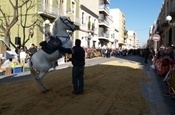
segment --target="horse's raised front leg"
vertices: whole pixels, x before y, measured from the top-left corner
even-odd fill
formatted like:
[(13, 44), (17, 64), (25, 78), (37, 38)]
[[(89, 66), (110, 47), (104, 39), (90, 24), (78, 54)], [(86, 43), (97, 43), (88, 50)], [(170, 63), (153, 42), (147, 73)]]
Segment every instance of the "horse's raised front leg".
[(44, 93), (48, 92), (49, 90), (42, 82), (43, 77), (45, 76), (47, 72), (40, 72), (36, 79), (39, 84), (41, 87), (41, 88)]

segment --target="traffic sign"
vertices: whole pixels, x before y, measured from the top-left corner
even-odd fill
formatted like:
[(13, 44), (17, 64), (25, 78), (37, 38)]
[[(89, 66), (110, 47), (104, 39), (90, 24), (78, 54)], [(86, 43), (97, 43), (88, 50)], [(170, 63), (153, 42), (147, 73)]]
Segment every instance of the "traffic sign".
[(160, 39), (160, 35), (159, 34), (155, 34), (152, 36), (152, 40), (155, 41), (159, 41)]

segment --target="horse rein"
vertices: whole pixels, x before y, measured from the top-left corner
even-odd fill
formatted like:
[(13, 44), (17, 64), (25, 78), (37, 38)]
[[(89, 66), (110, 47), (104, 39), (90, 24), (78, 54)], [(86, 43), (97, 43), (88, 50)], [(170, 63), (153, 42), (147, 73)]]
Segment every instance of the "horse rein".
[(65, 44), (66, 43), (70, 40), (70, 37), (68, 36), (56, 36), (57, 39), (59, 39), (61, 38), (59, 37), (65, 38), (67, 39), (62, 42), (61, 40), (59, 41), (61, 41), (61, 45)]
[[(56, 36), (56, 39), (59, 39), (61, 43), (61, 45), (63, 45), (67, 43), (70, 39), (70, 37), (68, 36)], [(73, 31), (75, 31), (71, 28), (70, 24), (72, 24), (73, 26), (74, 22), (73, 22), (66, 18), (67, 19), (65, 19), (61, 17), (60, 18), (61, 22), (67, 26)], [(62, 38), (66, 38), (62, 43), (62, 40), (60, 38), (62, 37)]]

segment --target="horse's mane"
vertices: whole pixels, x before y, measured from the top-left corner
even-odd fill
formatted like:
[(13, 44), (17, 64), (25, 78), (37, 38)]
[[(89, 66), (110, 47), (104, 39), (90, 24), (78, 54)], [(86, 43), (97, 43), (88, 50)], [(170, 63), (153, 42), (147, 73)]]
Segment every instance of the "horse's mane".
[(59, 18), (56, 18), (54, 21), (52, 31), (52, 35), (55, 35), (58, 30), (57, 29), (57, 25)]
[(54, 21), (53, 25), (52, 34), (55, 35), (58, 31), (58, 27), (57, 29), (58, 25), (56, 24), (59, 24), (60, 18), (61, 17), (62, 19), (66, 19), (68, 17), (64, 16), (60, 16), (60, 17), (57, 17)]

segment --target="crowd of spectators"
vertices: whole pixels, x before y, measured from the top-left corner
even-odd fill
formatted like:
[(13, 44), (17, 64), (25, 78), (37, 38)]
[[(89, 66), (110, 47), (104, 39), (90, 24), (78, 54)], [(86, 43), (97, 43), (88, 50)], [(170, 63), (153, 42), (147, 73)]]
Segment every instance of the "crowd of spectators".
[[(25, 46), (16, 46), (18, 47), (14, 50), (16, 51), (7, 51), (6, 54), (6, 59), (4, 56), (4, 59), (2, 55), (1, 58), (0, 68), (1, 66), (0, 71), (1, 73), (4, 72), (9, 69), (9, 71), (13, 68), (18, 67), (22, 67), (20, 68), (26, 67), (28, 66), (27, 62), (30, 57), (31, 56), (36, 52), (37, 52), (38, 49), (36, 45), (32, 44), (30, 48), (28, 48)], [(9, 73), (10, 75), (10, 72)]]

